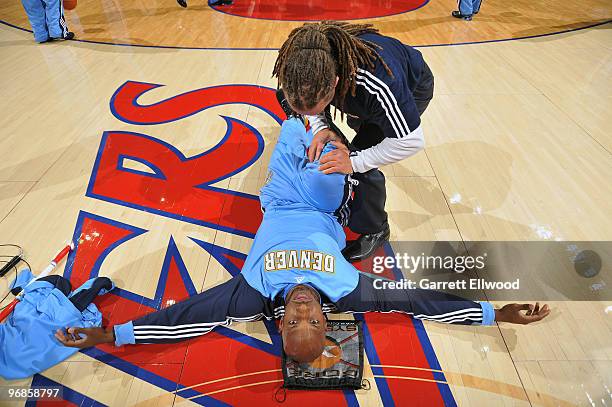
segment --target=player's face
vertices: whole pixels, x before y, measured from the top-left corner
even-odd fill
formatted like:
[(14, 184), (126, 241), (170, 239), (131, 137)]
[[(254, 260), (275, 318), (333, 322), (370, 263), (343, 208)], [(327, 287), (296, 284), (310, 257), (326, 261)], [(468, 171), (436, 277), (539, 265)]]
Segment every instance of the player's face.
[(326, 321), (320, 305), (318, 293), (307, 286), (296, 286), (289, 294), (286, 299), (285, 314), (279, 326), (282, 335), (286, 353), (289, 354), (297, 360), (308, 361), (314, 360), (322, 352), (325, 338)]
[(325, 328), (325, 318), (322, 312), (319, 300), (319, 294), (311, 288), (305, 285), (298, 285), (291, 290), (287, 296), (283, 321), (284, 328), (290, 330), (298, 328), (304, 328), (320, 330)]

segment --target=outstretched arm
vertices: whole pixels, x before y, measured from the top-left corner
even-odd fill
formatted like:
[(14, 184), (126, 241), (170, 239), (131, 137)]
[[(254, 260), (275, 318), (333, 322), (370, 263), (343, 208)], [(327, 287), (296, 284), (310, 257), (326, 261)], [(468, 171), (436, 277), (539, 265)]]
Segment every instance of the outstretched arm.
[(495, 322), (505, 322), (519, 324), (527, 324), (541, 320), (550, 314), (550, 309), (547, 304), (540, 307), (539, 301), (534, 304), (519, 304), (515, 303), (506, 305), (499, 309), (495, 309)]
[(106, 330), (102, 328), (88, 328), (68, 327), (66, 331), (58, 330), (55, 336), (62, 343), (67, 346), (82, 348), (93, 346), (103, 343), (114, 343), (118, 346), (126, 344), (170, 343), (186, 340), (208, 333), (218, 326), (227, 326), (236, 321), (241, 322), (254, 321), (263, 318), (266, 306), (266, 299), (256, 290), (248, 285), (242, 274), (230, 280), (192, 297), (161, 310)]
[(475, 325), (491, 325), (495, 322), (505, 322), (521, 324), (526, 324), (541, 320), (551, 313), (547, 305), (540, 307), (539, 303), (533, 304), (510, 304), (496, 310), (489, 302), (476, 302), (453, 295), (434, 290), (385, 288), (373, 278), (360, 274), (359, 282), (355, 290), (336, 303), (339, 312), (366, 312), (370, 311), (385, 312), (400, 312), (412, 315), (414, 318), (452, 324)]

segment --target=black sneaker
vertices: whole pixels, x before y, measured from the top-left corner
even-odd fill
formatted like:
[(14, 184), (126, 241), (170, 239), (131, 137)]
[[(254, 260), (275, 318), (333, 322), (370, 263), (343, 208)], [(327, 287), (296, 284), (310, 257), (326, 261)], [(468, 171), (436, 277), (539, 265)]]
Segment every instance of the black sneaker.
[(44, 42), (52, 42), (56, 40), (71, 40), (75, 38), (75, 34), (73, 32), (69, 32), (62, 38), (58, 38), (60, 37), (54, 38), (55, 37), (50, 37)]
[(460, 18), (466, 21), (471, 21), (472, 19), (472, 15), (464, 15), (459, 12), (461, 11), (452, 11), (452, 13), (451, 15), (456, 18)]
[(214, 6), (231, 5), (233, 4), (233, 0), (215, 0), (217, 1), (210, 2), (209, 5)]
[(187, 8), (187, 4), (186, 0), (177, 0), (177, 2), (181, 7), (186, 8)]
[(389, 226), (387, 225), (382, 231), (372, 234), (366, 234), (362, 235), (356, 240), (347, 245), (341, 252), (347, 261), (352, 262), (362, 260), (370, 256), (382, 245), (389, 240), (390, 234)]

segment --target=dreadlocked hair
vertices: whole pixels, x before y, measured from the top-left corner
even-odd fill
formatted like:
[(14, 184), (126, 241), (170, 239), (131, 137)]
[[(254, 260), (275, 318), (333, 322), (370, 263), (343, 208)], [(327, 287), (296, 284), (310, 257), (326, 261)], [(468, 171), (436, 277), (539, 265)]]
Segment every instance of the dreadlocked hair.
[(389, 75), (394, 75), (378, 53), (379, 46), (369, 41), (358, 38), (359, 35), (379, 32), (370, 24), (352, 24), (334, 21), (323, 21), (316, 23), (307, 23), (293, 30), (280, 49), (273, 71), (273, 76), (278, 77), (280, 86), (290, 104), (299, 109), (310, 109), (333, 91), (336, 75), (338, 80), (333, 101), (335, 107), (342, 111), (346, 94), (350, 91), (355, 97), (356, 87), (356, 73), (358, 68), (373, 70), (377, 59), (379, 60)]

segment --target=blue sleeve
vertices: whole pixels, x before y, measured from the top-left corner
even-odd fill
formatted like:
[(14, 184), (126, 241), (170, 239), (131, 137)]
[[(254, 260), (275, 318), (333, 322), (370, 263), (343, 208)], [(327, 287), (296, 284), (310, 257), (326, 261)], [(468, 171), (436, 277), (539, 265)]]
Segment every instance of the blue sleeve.
[[(306, 162), (304, 170), (300, 172), (300, 179), (302, 194), (307, 203), (319, 210), (324, 212), (331, 213), (335, 211), (341, 205), (344, 192), (344, 187), (346, 180), (346, 175), (338, 173), (325, 174), (319, 170), (320, 161)], [(337, 148), (331, 144), (327, 144), (323, 150), (321, 156), (322, 157), (327, 153)]]
[(116, 346), (121, 346), (127, 344), (135, 344), (134, 329), (133, 323), (130, 321), (120, 325), (114, 325), (115, 343)]
[(303, 156), (302, 151), (305, 155), (306, 148), (310, 143), (312, 139), (312, 135), (311, 132), (307, 132), (305, 125), (300, 119), (293, 117), (286, 120), (282, 124), (277, 146), (280, 144), (285, 145), (293, 152), (300, 156)]
[(294, 185), (294, 181), (298, 175), (299, 168), (306, 153), (304, 139), (306, 134), (306, 130), (303, 124), (297, 118), (293, 118), (283, 122), (279, 137), (272, 153), (268, 167), (268, 171), (265, 185), (261, 188), (259, 196), (262, 207), (265, 209), (275, 206), (283, 205), (289, 202), (300, 202), (298, 193), (295, 189)]
[(491, 303), (487, 302), (480, 302), (480, 305), (482, 308), (483, 315), (482, 320), (482, 325), (493, 325), (495, 322), (495, 312), (493, 307)]
[[(260, 190), (260, 200), (265, 210), (272, 205), (284, 205), (288, 203), (303, 203), (323, 212), (332, 213), (341, 205), (344, 192), (345, 174), (325, 174), (319, 171), (319, 161), (309, 162), (307, 156), (307, 149), (312, 139), (312, 131), (307, 131), (303, 123), (298, 118), (290, 118), (283, 123), (277, 144), (270, 160), (267, 184)], [(327, 144), (324, 149), (322, 155), (336, 148), (331, 144)]]

